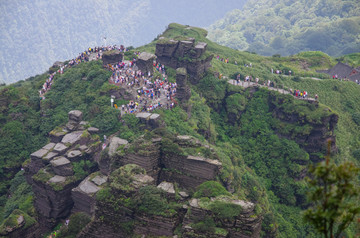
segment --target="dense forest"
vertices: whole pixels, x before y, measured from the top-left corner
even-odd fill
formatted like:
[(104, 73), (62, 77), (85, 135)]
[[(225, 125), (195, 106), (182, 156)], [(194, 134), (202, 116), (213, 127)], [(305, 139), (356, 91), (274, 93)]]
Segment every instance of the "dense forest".
[[(322, 126), (327, 117), (338, 116), (338, 122), (335, 129), (337, 153), (331, 153), (331, 160), (336, 162), (351, 161), (358, 165), (360, 158), (360, 105), (360, 86), (352, 82), (333, 80), (328, 75), (316, 73), (316, 70), (329, 68), (337, 63), (335, 59), (321, 52), (305, 52), (288, 57), (266, 57), (221, 46), (207, 39), (205, 30), (176, 24), (171, 24), (162, 36), (170, 38), (188, 36), (207, 43), (209, 52), (215, 56), (212, 60), (212, 67), (204, 76), (198, 85), (191, 85), (192, 95), (186, 106), (191, 109), (191, 114), (181, 105), (172, 110), (158, 109), (157, 111), (166, 125), (164, 135), (190, 135), (205, 143), (210, 143), (224, 166), (218, 181), (231, 187), (235, 196), (257, 204), (256, 212), (264, 217), (262, 228), (262, 235), (269, 234), (276, 237), (288, 237), (290, 233), (300, 237), (318, 237), (314, 228), (302, 220), (302, 212), (309, 204), (306, 198), (307, 184), (303, 178), (303, 172), (311, 163), (313, 158), (322, 159), (326, 154), (326, 148), (315, 154), (306, 151), (306, 146), (296, 139), (308, 136), (313, 128)], [(48, 77), (47, 73), (1, 88), (0, 95), (0, 178), (1, 185), (0, 196), (0, 221), (8, 221), (11, 214), (17, 214), (19, 209), (35, 222), (31, 217), (37, 217), (32, 203), (34, 199), (32, 189), (26, 182), (20, 168), (26, 164), (30, 154), (46, 144), (48, 135), (53, 129), (67, 122), (67, 113), (71, 110), (78, 109), (84, 113), (84, 119), (93, 126), (99, 128), (101, 136), (115, 133), (121, 138), (134, 142), (141, 138), (148, 138), (153, 132), (139, 130), (139, 121), (135, 116), (129, 115), (118, 121), (120, 111), (109, 106), (109, 93), (117, 87), (108, 83), (111, 73), (102, 67), (101, 61), (85, 62), (68, 70), (62, 75), (55, 75), (53, 88), (41, 102), (38, 95), (38, 90)], [(320, 103), (316, 106), (290, 96), (263, 89), (255, 91), (230, 84), (226, 81), (237, 76), (240, 72), (242, 81), (246, 75), (259, 78), (261, 84), (269, 80), (284, 89), (307, 90), (311, 98), (318, 94)], [(290, 115), (298, 115), (302, 120), (289, 123), (276, 116), (274, 108)], [(135, 51), (155, 52), (155, 41), (126, 53), (131, 59)], [(344, 55), (341, 60), (359, 64), (359, 55)], [(358, 231), (354, 222), (343, 235), (349, 238)], [(278, 69), (285, 72), (292, 71), (292, 75), (271, 74), (271, 69)], [(169, 68), (169, 80), (174, 81), (174, 72)], [(116, 103), (120, 105), (128, 101), (123, 99)], [(215, 77), (219, 72), (223, 78)], [(219, 59), (228, 59), (227, 63)]]
[(12, 83), (42, 73), (56, 61), (63, 61), (75, 56), (87, 48), (107, 44), (122, 44), (126, 46), (139, 46), (151, 41), (172, 22), (178, 22), (191, 25), (207, 26), (223, 16), (228, 11), (235, 8), (241, 8), (245, 1), (239, 1), (231, 0), (225, 5), (213, 0), (205, 2), (201, 1), (182, 1), (178, 2), (166, 1), (141, 0), (131, 1), (127, 0), (117, 1), (111, 0), (93, 1), (46, 1), (42, 0), (30, 1), (18, 0), (14, 1), (6, 0), (0, 3), (1, 14), (0, 21), (3, 26), (0, 30), (0, 83)]
[(291, 55), (302, 51), (317, 50), (324, 52), (332, 56), (338, 56), (360, 51), (359, 32), (360, 34), (360, 11), (358, 1), (354, 0), (338, 1), (334, 0), (296, 1), (289, 0), (273, 1), (269, 0), (253, 1), (251, 0), (247, 2), (242, 10), (236, 9), (228, 13), (225, 17), (209, 27), (209, 38), (220, 44), (228, 46), (235, 49), (244, 50), (260, 54), (269, 56), (274, 54)]

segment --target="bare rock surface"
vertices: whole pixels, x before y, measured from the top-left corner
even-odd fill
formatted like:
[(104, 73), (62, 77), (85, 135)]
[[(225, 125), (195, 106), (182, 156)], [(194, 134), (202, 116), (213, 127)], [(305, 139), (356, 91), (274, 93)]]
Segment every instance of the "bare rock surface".
[(50, 162), (52, 166), (55, 173), (56, 174), (62, 176), (70, 176), (74, 174), (71, 163), (67, 158), (63, 157), (57, 157)]
[[(170, 39), (163, 38), (157, 42), (155, 54), (156, 54), (158, 62), (167, 66), (171, 67), (175, 69), (180, 68), (186, 68), (189, 75), (189, 81), (193, 84), (197, 84), (207, 70), (211, 65), (210, 63), (214, 55), (205, 55), (207, 44), (203, 42), (199, 42), (195, 47), (194, 45), (195, 41), (191, 38), (187, 38), (189, 40), (177, 41)], [(186, 56), (189, 60), (184, 61), (180, 59)]]
[(80, 151), (85, 151), (89, 148), (85, 145), (80, 145), (82, 146), (79, 146)]
[(50, 152), (44, 157), (43, 158), (43, 159), (48, 160), (50, 160), (59, 155), (57, 154), (59, 153), (54, 152)]
[(83, 133), (83, 131), (76, 131), (65, 135), (62, 140), (61, 142), (65, 144), (69, 143), (69, 144), (73, 145), (74, 144), (80, 140)]
[(57, 143), (54, 148), (53, 151), (56, 153), (60, 154), (64, 154), (68, 147), (62, 143)]
[(128, 141), (117, 137), (112, 137), (110, 141), (109, 150), (109, 152), (108, 152), (110, 156), (111, 156), (115, 154), (118, 147), (122, 145), (127, 145), (128, 143)]
[(189, 194), (183, 191), (180, 191), (179, 194), (182, 198), (188, 198), (189, 196)]
[(189, 203), (190, 206), (192, 207), (199, 208), (198, 199), (194, 199), (196, 198), (192, 199), (191, 199)]
[(171, 183), (164, 181), (160, 183), (157, 187), (161, 189), (170, 194), (175, 194), (175, 192), (174, 185)]
[(73, 120), (74, 121), (79, 122), (83, 119), (82, 118), (83, 113), (81, 111), (77, 110), (73, 110), (68, 113), (69, 120)]
[(40, 159), (49, 152), (47, 151), (49, 150), (44, 149), (41, 149), (35, 152), (30, 155), (31, 157), (32, 158), (36, 158), (34, 159), (38, 158)]
[(123, 61), (123, 54), (118, 50), (113, 50), (103, 53), (102, 58), (103, 64), (105, 65), (110, 64), (114, 64)]
[(105, 183), (106, 181), (107, 183), (107, 178), (109, 177), (105, 176), (98, 176), (100, 175), (97, 176), (91, 180), (93, 182), (97, 185), (99, 186)]
[(69, 151), (67, 154), (67, 158), (71, 161), (77, 161), (82, 155), (82, 154), (80, 150), (71, 150), (73, 151)]
[(137, 113), (136, 116), (138, 118), (147, 120), (145, 119), (148, 119), (151, 115), (151, 113), (143, 112), (139, 113)]
[(153, 60), (155, 59), (155, 55), (147, 52), (142, 52), (139, 56), (137, 61), (136, 64), (137, 68), (146, 74), (147, 74), (149, 71), (152, 76), (153, 72)]
[(47, 182), (54, 183), (62, 183), (66, 181), (66, 177), (57, 175), (53, 176), (55, 177), (49, 178), (51, 179)]
[(54, 143), (50, 143), (46, 145), (42, 148), (44, 149), (47, 150), (49, 150), (53, 149), (56, 144)]
[(89, 126), (88, 131), (90, 134), (95, 134), (99, 132), (99, 129), (94, 127), (90, 127)]
[(59, 143), (62, 139), (65, 134), (67, 134), (67, 132), (65, 131), (58, 131), (60, 132), (51, 133), (50, 136), (51, 142), (55, 143)]
[(55, 167), (67, 165), (71, 163), (67, 158), (60, 156), (62, 157), (58, 157), (54, 159), (49, 163), (53, 164), (51, 165)]
[(100, 190), (100, 188), (90, 181), (89, 180), (85, 180), (87, 181), (83, 181), (79, 186), (79, 189), (83, 192), (87, 194), (93, 194)]

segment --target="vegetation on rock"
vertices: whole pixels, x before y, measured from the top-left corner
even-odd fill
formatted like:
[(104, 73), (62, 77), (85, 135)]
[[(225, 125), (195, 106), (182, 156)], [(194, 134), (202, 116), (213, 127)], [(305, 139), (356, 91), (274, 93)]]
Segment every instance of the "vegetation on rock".
[[(336, 137), (338, 152), (332, 156), (334, 161), (341, 161), (346, 158), (358, 166), (360, 138), (358, 121), (360, 94), (360, 87), (354, 83), (336, 81), (315, 72), (315, 69), (324, 68), (336, 63), (335, 59), (318, 52), (303, 53), (289, 57), (265, 57), (220, 46), (206, 39), (206, 30), (172, 23), (163, 35), (173, 38), (181, 34), (207, 43), (210, 53), (229, 59), (229, 64), (213, 58), (212, 63), (213, 67), (197, 85), (191, 85), (192, 95), (184, 107), (177, 106), (172, 110), (156, 109), (166, 126), (152, 131), (142, 131), (138, 118), (133, 115), (120, 116), (120, 111), (110, 107), (110, 93), (117, 87), (107, 84), (111, 73), (103, 69), (101, 61), (83, 63), (69, 69), (62, 75), (56, 75), (51, 89), (40, 102), (37, 91), (47, 78), (46, 74), (2, 88), (0, 95), (0, 186), (2, 220), (8, 217), (17, 207), (29, 215), (33, 216), (32, 195), (20, 173), (15, 175), (30, 154), (47, 144), (47, 136), (55, 128), (66, 123), (68, 111), (76, 109), (83, 111), (83, 119), (100, 129), (100, 136), (115, 134), (133, 144), (121, 152), (147, 154), (151, 139), (161, 137), (161, 153), (184, 156), (191, 155), (220, 160), (223, 168), (216, 182), (212, 181), (201, 184), (192, 196), (209, 205), (208, 209), (224, 219), (235, 217), (240, 211), (222, 200), (210, 201), (210, 197), (232, 196), (255, 204), (255, 216), (263, 216), (262, 235), (285, 237), (290, 233), (302, 237), (316, 236), (316, 231), (301, 219), (301, 211), (307, 206), (306, 193), (308, 186), (303, 179), (315, 153), (320, 160), (324, 152), (320, 145), (316, 152), (306, 150), (310, 146), (298, 139), (310, 137), (315, 128), (325, 132), (318, 141), (332, 136), (332, 128)], [(151, 185), (140, 188), (138, 192), (130, 189), (133, 174), (144, 174), (144, 170), (133, 165), (113, 169), (109, 183), (97, 193), (96, 197), (99, 207), (115, 212), (119, 216), (123, 214), (147, 214), (153, 216), (174, 217), (180, 208), (161, 190)], [(229, 84), (226, 77), (235, 78), (240, 72), (242, 80), (247, 75), (260, 78), (261, 83), (270, 80), (282, 87), (308, 91), (311, 96), (319, 94), (319, 103), (311, 103), (265, 89), (243, 88)], [(183, 148), (173, 141), (180, 135), (189, 135), (204, 145), (212, 144), (207, 148)], [(193, 224), (193, 228), (199, 231), (211, 231), (226, 234), (213, 218)], [(68, 181), (78, 181), (91, 172), (86, 169), (93, 166), (84, 160), (73, 164), (75, 175)], [(46, 182), (55, 174), (42, 168), (32, 179)], [(118, 227), (116, 221), (99, 212), (97, 219)], [(290, 70), (294, 73), (290, 76), (272, 74), (271, 69)], [(139, 49), (154, 52), (156, 41)], [(331, 127), (328, 118), (339, 116), (336, 128)], [(118, 190), (134, 193), (134, 200)], [(355, 228), (351, 224), (346, 232), (353, 235)], [(225, 79), (213, 76), (216, 72), (221, 73)], [(9, 187), (13, 199), (7, 199)], [(25, 201), (18, 197), (17, 193), (22, 193)], [(174, 81), (174, 69), (169, 79)], [(63, 185), (59, 184), (54, 190), (60, 190)], [(324, 77), (316, 81), (310, 77)], [(293, 116), (298, 120), (287, 120)], [(307, 71), (303, 70), (306, 61)], [(251, 62), (253, 67), (245, 66)]]

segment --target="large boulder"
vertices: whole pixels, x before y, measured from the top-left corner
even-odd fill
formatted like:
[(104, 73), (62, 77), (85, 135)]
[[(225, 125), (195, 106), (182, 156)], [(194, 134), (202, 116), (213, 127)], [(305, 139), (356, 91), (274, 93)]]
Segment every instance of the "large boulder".
[(127, 145), (128, 143), (128, 141), (117, 137), (113, 137), (112, 139), (111, 137), (109, 148), (109, 156), (111, 156), (115, 154), (117, 149), (118, 147), (119, 149), (119, 146), (123, 145)]
[(122, 62), (123, 58), (123, 54), (118, 50), (110, 50), (112, 51), (108, 51), (104, 53), (103, 52), (102, 59), (104, 65), (111, 64), (115, 64), (121, 62)]
[(172, 57), (178, 45), (178, 41), (172, 40), (171, 39), (169, 40), (165, 38), (160, 38), (156, 46), (156, 56), (165, 57)]
[(155, 59), (155, 55), (147, 52), (142, 52), (139, 56), (137, 61), (136, 64), (139, 70), (146, 74), (149, 72), (152, 74), (153, 74), (153, 60)]
[(80, 141), (82, 134), (83, 136), (83, 131), (74, 131), (76, 132), (69, 133), (67, 134), (63, 137), (61, 142), (64, 144), (68, 144), (72, 145)]
[(183, 57), (187, 55), (189, 55), (190, 52), (194, 46), (194, 41), (192, 40), (186, 40), (184, 41), (180, 41), (177, 50), (176, 48), (175, 56), (178, 57)]
[(189, 76), (189, 81), (193, 84), (197, 84), (200, 80), (202, 76), (207, 70), (211, 66), (210, 62), (211, 62), (213, 56), (209, 54), (205, 54), (206, 52), (207, 44), (203, 42), (199, 42), (194, 46), (195, 42), (193, 38), (189, 38), (186, 40), (178, 41), (162, 38), (157, 42), (156, 47), (156, 54), (158, 62), (174, 69), (179, 68), (186, 68)]
[(191, 93), (190, 88), (187, 84), (187, 72), (186, 68), (178, 68), (176, 71), (176, 76), (177, 90), (176, 97), (181, 101), (187, 101), (191, 97)]
[(82, 117), (83, 113), (81, 111), (77, 110), (73, 110), (68, 113), (69, 120), (70, 120), (80, 123), (82, 121)]
[(107, 176), (102, 175), (98, 175), (93, 178), (92, 177), (96, 174), (92, 174), (83, 180), (77, 187), (72, 189), (72, 198), (74, 202), (74, 205), (73, 212), (76, 212), (81, 211), (86, 213), (92, 216), (95, 210), (95, 206), (96, 202), (95, 197), (96, 193), (102, 188), (100, 186), (106, 182), (107, 180)]
[(74, 174), (73, 169), (71, 163), (67, 158), (63, 157), (56, 157), (50, 162), (56, 175), (63, 176), (70, 176)]
[(61, 155), (65, 153), (68, 148), (69, 147), (62, 143), (57, 143), (54, 148), (53, 151), (58, 154)]

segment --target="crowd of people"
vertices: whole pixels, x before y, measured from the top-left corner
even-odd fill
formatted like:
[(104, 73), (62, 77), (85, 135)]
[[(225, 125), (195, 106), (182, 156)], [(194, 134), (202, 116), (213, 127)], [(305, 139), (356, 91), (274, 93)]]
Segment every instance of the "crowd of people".
[(39, 95), (41, 100), (45, 99), (45, 93), (50, 90), (55, 76), (57, 74), (63, 74), (65, 69), (72, 67), (79, 64), (83, 62), (86, 62), (90, 60), (90, 56), (92, 53), (96, 53), (96, 59), (101, 59), (102, 54), (104, 51), (108, 51), (116, 49), (121, 50), (119, 51), (123, 52), (128, 50), (122, 45), (120, 46), (112, 45), (114, 46), (109, 46), (103, 47), (105, 46), (91, 48), (90, 46), (86, 51), (82, 52), (76, 57), (70, 60), (67, 64), (63, 65), (58, 65), (58, 69), (55, 71), (50, 73), (48, 78), (39, 91)]
[(161, 79), (159, 75), (156, 79), (151, 72), (143, 72), (135, 67), (136, 63), (136, 59), (131, 60), (133, 61), (122, 62), (112, 65), (106, 65), (107, 68), (112, 71), (112, 75), (109, 80), (110, 83), (119, 86), (124, 87), (136, 94), (136, 99), (131, 101), (127, 104), (121, 105), (121, 109), (122, 113), (150, 112), (157, 108), (161, 108), (172, 109), (176, 104), (174, 97), (176, 93), (176, 83), (169, 82), (165, 72), (165, 67), (158, 62), (154, 61), (153, 65), (156, 70), (161, 73)]
[[(133, 60), (119, 62), (116, 64), (104, 66), (112, 72), (109, 82), (118, 86), (127, 88), (129, 90), (133, 90), (136, 97), (136, 99), (119, 108), (124, 113), (132, 113), (144, 111), (152, 111), (157, 108), (163, 108), (172, 109), (177, 103), (174, 98), (176, 91), (176, 83), (169, 82), (166, 73), (165, 66), (155, 61), (153, 63), (154, 68), (161, 74), (161, 79), (158, 75), (155, 79), (151, 72), (142, 72), (135, 67), (136, 63), (136, 56), (139, 56), (141, 52), (134, 52), (134, 56)], [(102, 58), (102, 55), (104, 51), (118, 50), (123, 53), (129, 50), (122, 45), (118, 46), (114, 45), (112, 46), (88, 48), (88, 49), (69, 61), (64, 65), (57, 65), (58, 69), (54, 72), (50, 73), (48, 78), (39, 91), (40, 99), (45, 99), (45, 93), (50, 90), (56, 74), (63, 74), (65, 69), (72, 67), (81, 63), (89, 61), (92, 54), (92, 60), (97, 60)]]
[[(293, 92), (290, 88), (290, 93), (295, 97), (297, 98), (308, 99), (308, 92), (306, 91), (294, 90)], [(244, 77), (244, 82), (252, 82), (256, 84), (259, 84), (259, 78), (255, 78), (255, 81), (252, 76), (247, 75), (247, 76)], [(263, 84), (261, 85), (269, 87), (274, 87), (276, 86), (275, 82), (274, 82), (270, 80), (264, 80)], [(241, 76), (242, 75), (238, 74), (236, 76), (235, 82), (236, 80), (236, 85), (240, 85), (241, 80)], [(318, 95), (316, 93), (315, 98), (316, 101), (318, 99)]]
[(306, 91), (294, 90), (293, 92), (293, 96), (294, 96), (298, 98), (304, 98), (304, 99), (308, 97), (308, 92)]

